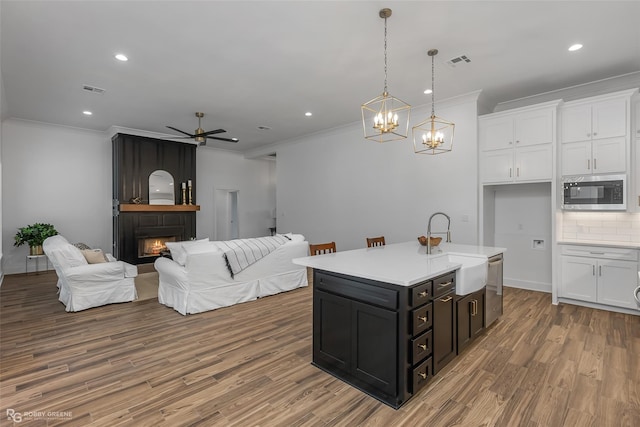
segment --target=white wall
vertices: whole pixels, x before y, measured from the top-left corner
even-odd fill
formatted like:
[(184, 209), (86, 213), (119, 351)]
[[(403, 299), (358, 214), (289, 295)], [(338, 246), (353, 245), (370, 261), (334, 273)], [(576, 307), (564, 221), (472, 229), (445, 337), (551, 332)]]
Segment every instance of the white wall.
[[(25, 257), (28, 253), (27, 246), (13, 247), (14, 236), (18, 228), (36, 222), (51, 222), (69, 241), (82, 243), (112, 251), (112, 155), (111, 132), (99, 132), (35, 122), (7, 119), (2, 124), (2, 210), (2, 244), (4, 248), (3, 269), (6, 274), (24, 273), (25, 269)], [(213, 187), (240, 189), (240, 228), (242, 236), (268, 235), (271, 213), (275, 206), (275, 172), (273, 162), (265, 160), (247, 160), (241, 154), (200, 147), (197, 152), (197, 173), (198, 193), (194, 198), (201, 208), (197, 215), (197, 236), (210, 236)]]
[[(552, 286), (552, 250), (553, 246), (552, 235), (551, 200), (551, 183), (538, 183), (491, 186), (494, 192), (492, 200), (495, 215), (494, 220), (494, 246), (508, 248), (504, 255), (504, 281), (506, 285), (529, 289), (551, 292)], [(544, 242), (543, 246), (533, 246), (533, 240), (540, 240)]]
[(197, 151), (197, 179), (198, 193), (195, 201), (201, 206), (201, 210), (197, 213), (197, 232), (198, 238), (209, 237), (214, 239), (215, 233), (214, 194), (216, 189), (229, 190), (238, 190), (239, 230), (239, 238), (256, 237), (269, 235), (269, 227), (272, 227), (272, 212), (275, 207), (275, 162), (261, 159), (246, 159), (242, 154), (208, 148), (199, 147)]
[(34, 122), (6, 119), (3, 124), (2, 156), (3, 160), (2, 177), (2, 223), (4, 255), (3, 264), (5, 274), (25, 272), (25, 257), (28, 253), (28, 246), (13, 247), (13, 240), (18, 228), (37, 222), (52, 223), (60, 233), (73, 242), (83, 242), (93, 247), (100, 247), (111, 252), (111, 145), (103, 133)]
[[(414, 154), (411, 139), (380, 144), (363, 139), (362, 123), (358, 123), (302, 138), (293, 143), (283, 144), (277, 147), (277, 191), (278, 231), (303, 233), (311, 243), (335, 241), (339, 250), (366, 247), (365, 237), (384, 235), (388, 243), (406, 242), (426, 233), (428, 217), (436, 211), (443, 211), (452, 217), (452, 241), (459, 243), (477, 244), (477, 154), (477, 93), (436, 106), (436, 114), (456, 123), (454, 148), (452, 152), (435, 156)], [(413, 122), (418, 123), (430, 114), (430, 106), (412, 110)]]
[[(4, 120), (7, 109), (6, 99), (5, 94), (3, 81), (0, 66), (0, 224), (2, 224), (2, 154), (2, 123)], [(2, 227), (0, 227), (0, 286), (5, 275), (4, 274), (3, 262), (2, 262), (4, 254), (3, 236)]]

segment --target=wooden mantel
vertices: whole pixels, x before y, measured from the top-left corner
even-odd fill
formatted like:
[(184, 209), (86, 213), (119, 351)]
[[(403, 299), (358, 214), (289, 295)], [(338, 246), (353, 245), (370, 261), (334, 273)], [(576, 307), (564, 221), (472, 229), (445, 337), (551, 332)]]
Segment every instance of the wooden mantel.
[(199, 211), (201, 206), (197, 205), (160, 205), (138, 204), (119, 204), (119, 212), (184, 212)]

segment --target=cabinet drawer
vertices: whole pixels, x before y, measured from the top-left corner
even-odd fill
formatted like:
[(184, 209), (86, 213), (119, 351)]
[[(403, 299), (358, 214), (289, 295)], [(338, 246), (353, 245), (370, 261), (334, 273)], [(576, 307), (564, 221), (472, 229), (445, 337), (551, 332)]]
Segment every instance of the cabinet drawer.
[(425, 305), (411, 311), (412, 335), (417, 335), (422, 332), (425, 331), (431, 327), (433, 322), (432, 315), (432, 303), (430, 303)]
[(561, 254), (566, 255), (588, 257), (606, 259), (612, 259), (634, 261), (638, 261), (638, 250), (635, 249), (598, 246), (566, 245), (561, 245)]
[(455, 289), (455, 272), (442, 276), (433, 280), (433, 294), (434, 298), (445, 294), (451, 292)]
[(314, 287), (320, 290), (347, 297), (351, 299), (394, 310), (397, 309), (398, 292), (393, 290), (383, 288), (366, 283), (361, 283), (355, 280), (315, 271), (314, 276)]
[(412, 370), (412, 385), (411, 389), (414, 394), (418, 391), (428, 383), (432, 376), (432, 358), (430, 357)]
[(430, 330), (417, 337), (410, 340), (411, 344), (411, 365), (415, 364), (431, 354), (432, 350), (432, 331)]
[(411, 289), (411, 302), (410, 300), (411, 307), (417, 307), (427, 302), (431, 299), (432, 295), (432, 282), (428, 281), (415, 287)]

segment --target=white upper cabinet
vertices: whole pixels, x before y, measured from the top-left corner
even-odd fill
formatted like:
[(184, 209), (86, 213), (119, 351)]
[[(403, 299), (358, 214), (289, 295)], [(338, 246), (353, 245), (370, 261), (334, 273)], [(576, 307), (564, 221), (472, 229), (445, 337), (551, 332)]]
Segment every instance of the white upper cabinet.
[(487, 115), (479, 117), (479, 133), (481, 153), (480, 158), (481, 179), (483, 183), (505, 183), (539, 181), (548, 181), (553, 179), (553, 166), (555, 139), (555, 129), (557, 106), (560, 101), (551, 102)]
[(561, 172), (562, 176), (577, 175), (621, 173), (626, 173), (629, 167), (630, 149), (630, 101), (638, 89), (634, 89), (565, 103), (560, 109)]
[(566, 105), (561, 108), (562, 133), (561, 134), (561, 139), (563, 143), (624, 136), (628, 133), (628, 97), (622, 97), (620, 98), (600, 101), (591, 103), (572, 105)]
[(626, 137), (613, 138), (593, 141), (574, 142), (562, 144), (562, 176), (574, 175), (603, 174), (622, 172), (626, 170)]

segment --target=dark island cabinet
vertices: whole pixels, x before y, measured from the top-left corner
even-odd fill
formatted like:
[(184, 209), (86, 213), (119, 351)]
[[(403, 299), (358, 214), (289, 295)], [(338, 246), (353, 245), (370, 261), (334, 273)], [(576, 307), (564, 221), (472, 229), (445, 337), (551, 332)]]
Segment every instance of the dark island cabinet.
[(457, 302), (457, 353), (460, 354), (485, 328), (485, 288), (460, 298)]
[(433, 373), (436, 374), (448, 363), (456, 356), (456, 342), (455, 281), (455, 274), (450, 274), (434, 280), (433, 314), (434, 318), (433, 323), (434, 348), (433, 355)]
[[(434, 373), (435, 354), (442, 355), (440, 364), (450, 360), (450, 346), (453, 342), (453, 354), (451, 358), (455, 357), (455, 301), (446, 307), (448, 315), (436, 308), (440, 302), (435, 296), (436, 288), (440, 299), (447, 299), (455, 288), (455, 272), (408, 287), (339, 274), (315, 269), (313, 281), (313, 365), (318, 367), (394, 408), (398, 408), (428, 383)], [(438, 326), (439, 316), (446, 321), (444, 326)], [(449, 334), (448, 339), (439, 339), (437, 334)]]

